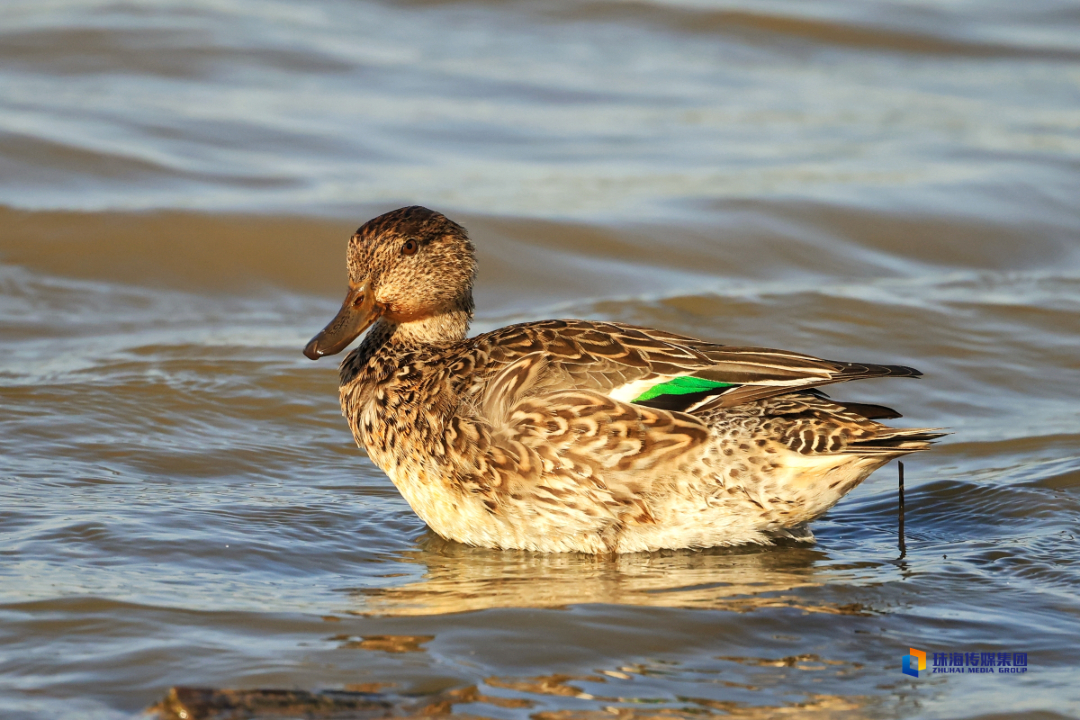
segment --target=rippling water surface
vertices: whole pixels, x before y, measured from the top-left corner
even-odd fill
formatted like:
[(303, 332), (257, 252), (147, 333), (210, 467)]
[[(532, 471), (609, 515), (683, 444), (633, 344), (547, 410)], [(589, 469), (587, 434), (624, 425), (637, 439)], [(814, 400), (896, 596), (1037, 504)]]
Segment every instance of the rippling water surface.
[[(448, 2), (8, 0), (0, 18), (0, 710), (2, 718), (130, 718), (164, 697), (170, 687), (378, 691), (397, 704), (438, 697), (443, 711), (508, 720), (673, 717), (1070, 717), (1080, 712), (1080, 390), (1080, 6), (1065, 0), (1014, 2)], [(337, 406), (335, 367), (303, 359), (299, 348), (331, 316), (344, 289), (344, 241), (362, 220), (406, 202), (438, 208), (469, 227), (480, 252), (477, 330), (559, 315), (640, 323), (723, 342), (781, 347), (843, 360), (915, 364), (923, 381), (876, 381), (839, 388), (838, 396), (895, 405), (913, 426), (947, 426), (954, 435), (907, 464), (906, 555), (898, 551), (895, 466), (886, 467), (814, 525), (818, 544), (597, 558), (480, 550), (447, 543), (427, 531), (384, 476), (354, 446)], [(911, 647), (930, 652), (1028, 653), (1026, 674), (903, 676), (900, 659)]]

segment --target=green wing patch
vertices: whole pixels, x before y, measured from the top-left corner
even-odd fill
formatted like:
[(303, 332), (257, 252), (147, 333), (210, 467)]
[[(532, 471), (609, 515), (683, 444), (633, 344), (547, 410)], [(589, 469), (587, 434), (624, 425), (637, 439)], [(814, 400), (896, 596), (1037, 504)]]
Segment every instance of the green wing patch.
[(691, 376), (679, 376), (665, 382), (654, 385), (632, 401), (636, 403), (652, 400), (658, 397), (666, 395), (682, 395), (703, 392), (723, 388), (733, 387), (735, 383), (724, 383)]

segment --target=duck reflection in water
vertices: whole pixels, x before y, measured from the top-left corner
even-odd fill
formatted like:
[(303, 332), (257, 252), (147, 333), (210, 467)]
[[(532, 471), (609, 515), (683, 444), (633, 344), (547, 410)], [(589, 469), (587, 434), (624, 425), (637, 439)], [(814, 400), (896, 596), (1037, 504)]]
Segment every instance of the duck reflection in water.
[(576, 604), (604, 603), (621, 605), (724, 610), (742, 612), (771, 607), (796, 607), (805, 611), (835, 614), (864, 614), (859, 605), (826, 605), (802, 596), (797, 590), (821, 586), (829, 582), (829, 573), (814, 568), (829, 557), (818, 549), (789, 541), (771, 548), (751, 546), (600, 556), (578, 553), (543, 553), (524, 551), (500, 551), (471, 547), (445, 540), (429, 530), (421, 539), (417, 550), (405, 552), (399, 560), (425, 566), (423, 579), (392, 587), (359, 589), (353, 592), (361, 604), (351, 612), (361, 615), (429, 615), (465, 612), (494, 608), (556, 608)]

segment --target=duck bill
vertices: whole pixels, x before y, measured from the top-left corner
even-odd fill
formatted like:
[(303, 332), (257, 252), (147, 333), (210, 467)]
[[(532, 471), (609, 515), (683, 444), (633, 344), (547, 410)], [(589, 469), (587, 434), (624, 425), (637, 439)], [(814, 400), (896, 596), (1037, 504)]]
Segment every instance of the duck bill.
[(379, 317), (380, 309), (374, 301), (374, 294), (366, 281), (359, 285), (350, 284), (350, 288), (340, 310), (333, 320), (307, 344), (303, 351), (305, 356), (312, 360), (316, 360), (323, 356), (337, 354), (344, 349)]

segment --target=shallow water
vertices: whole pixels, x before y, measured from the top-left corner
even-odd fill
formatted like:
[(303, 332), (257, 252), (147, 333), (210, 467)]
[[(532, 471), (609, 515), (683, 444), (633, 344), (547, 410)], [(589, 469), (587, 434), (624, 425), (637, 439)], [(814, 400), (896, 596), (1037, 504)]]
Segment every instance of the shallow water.
[[(1080, 11), (1073, 3), (865, 2), (419, 3), (39, 0), (5, 3), (0, 30), (0, 648), (0, 717), (9, 718), (129, 718), (163, 697), (170, 686), (377, 690), (405, 697), (478, 686), (453, 711), (490, 718), (768, 717), (783, 712), (812, 717), (1056, 717), (1080, 714), (1080, 547)], [(954, 435), (907, 463), (906, 556), (898, 557), (895, 465), (883, 469), (815, 524), (817, 544), (598, 558), (477, 550), (435, 538), (353, 443), (337, 407), (334, 363), (306, 361), (299, 349), (333, 314), (344, 288), (344, 241), (363, 219), (412, 201), (445, 211), (469, 228), (480, 252), (477, 330), (540, 317), (582, 317), (644, 324), (724, 342), (789, 348), (841, 360), (913, 364), (926, 377), (841, 386), (835, 396), (896, 406), (912, 426), (947, 426)], [(905, 677), (899, 667), (910, 646), (929, 652), (1028, 653), (1026, 674)]]

